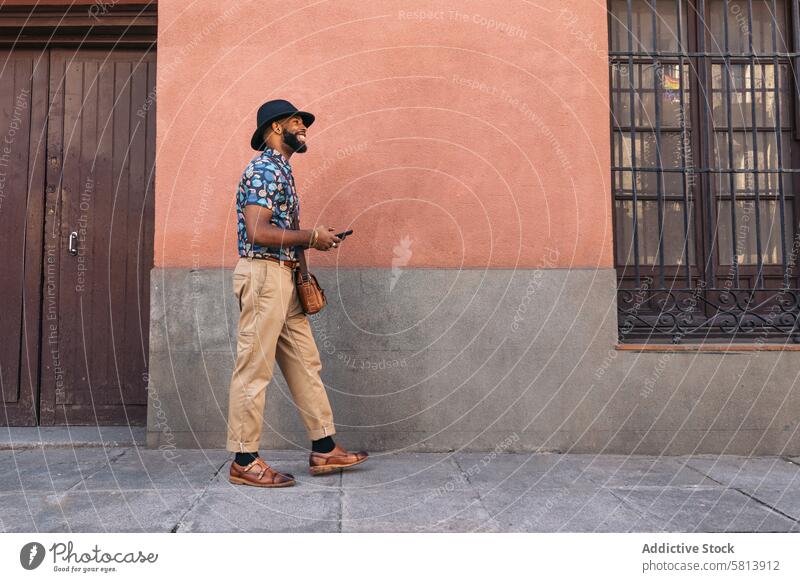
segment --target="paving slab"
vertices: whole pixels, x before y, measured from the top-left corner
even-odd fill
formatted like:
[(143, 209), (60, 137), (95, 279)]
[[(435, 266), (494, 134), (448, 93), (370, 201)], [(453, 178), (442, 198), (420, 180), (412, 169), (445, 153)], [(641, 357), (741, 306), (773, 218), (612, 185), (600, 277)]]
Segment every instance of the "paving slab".
[(130, 452), (125, 448), (93, 448), (50, 448), (30, 449), (16, 452), (12, 460), (0, 475), (0, 492), (63, 492), (75, 486), (99, 471), (107, 471), (112, 464)]
[[(757, 490), (751, 493), (743, 489), (739, 489), (772, 509), (783, 514), (788, 518), (800, 524), (800, 487), (775, 487), (767, 485), (761, 485)], [(800, 525), (795, 527), (800, 532)]]
[(0, 519), (6, 532), (169, 532), (198, 496), (176, 491), (163, 493), (150, 491), (96, 492), (78, 489), (65, 494), (27, 493), (14, 493), (0, 497)]
[(738, 491), (721, 487), (708, 488), (678, 487), (641, 487), (637, 488), (617, 488), (612, 491), (629, 505), (642, 513), (646, 513), (657, 519), (661, 528), (654, 531), (685, 532), (781, 532), (798, 531), (797, 523), (773, 511)]
[(779, 457), (708, 456), (695, 456), (686, 460), (686, 464), (707, 475), (727, 487), (738, 488), (753, 492), (764, 486), (790, 488), (800, 488), (800, 466)]
[(653, 517), (626, 504), (606, 489), (598, 487), (592, 488), (585, 485), (564, 487), (560, 489), (531, 487), (524, 488), (517, 484), (513, 486), (498, 487), (481, 495), (482, 501), (503, 531), (526, 532), (637, 532), (658, 531), (658, 522)]
[(576, 455), (576, 461), (588, 461), (579, 482), (597, 484), (607, 487), (656, 486), (710, 486), (715, 484), (713, 480), (685, 464), (684, 460), (675, 457), (607, 455)]
[(15, 459), (16, 451), (8, 449), (2, 449), (0, 452), (0, 471), (5, 472), (11, 467), (15, 467), (16, 463)]
[(45, 446), (56, 447), (67, 447), (104, 446), (110, 447), (141, 446), (146, 445), (146, 427), (106, 426), (78, 426), (74, 427), (0, 427), (0, 449), (12, 449), (33, 448)]
[(511, 486), (517, 482), (544, 489), (583, 486), (593, 487), (602, 486), (612, 487), (641, 485), (650, 486), (713, 485), (714, 481), (685, 465), (684, 460), (672, 457), (608, 455), (506, 454), (492, 458), (479, 454), (457, 454), (456, 458), (464, 471), (470, 473), (472, 482), (479, 487)]
[(800, 466), (788, 460), (778, 457), (703, 456), (689, 458), (686, 463), (712, 477), (717, 481), (753, 497), (796, 521), (800, 520)]
[(164, 491), (173, 490), (182, 490), (192, 493), (202, 492), (216, 475), (228, 458), (224, 451), (212, 450), (186, 450), (165, 452), (139, 448), (128, 450), (126, 454), (117, 459), (104, 470), (94, 472), (82, 482), (87, 490), (127, 490), (131, 489)]
[(342, 515), (342, 532), (446, 532), (501, 531), (476, 494), (470, 491), (459, 491), (445, 492), (438, 495), (421, 495), (419, 491), (399, 488), (378, 490), (345, 490), (343, 494)]
[(297, 486), (282, 488), (259, 488), (243, 486), (228, 492), (207, 492), (181, 520), (177, 532), (338, 532), (341, 503), (339, 490), (324, 492), (303, 490)]
[(470, 489), (469, 483), (452, 454), (438, 453), (412, 453), (406, 454), (374, 455), (363, 464), (342, 472), (343, 480), (343, 488), (349, 492), (362, 491), (389, 491), (408, 489), (424, 495), (432, 495), (439, 491), (466, 490)]
[(290, 488), (264, 489), (230, 484), (227, 479), (232, 453), (221, 449), (164, 451), (139, 447), (104, 448), (94, 447), (42, 447), (19, 450), (0, 450), (0, 531), (343, 531), (347, 532), (484, 531), (578, 532), (607, 531), (800, 531), (800, 466), (779, 457), (694, 456), (677, 457), (598, 455), (443, 453), (375, 453), (362, 467), (315, 478), (308, 473), (308, 450), (265, 451), (264, 458), (277, 469), (294, 473), (298, 484)]
[(468, 476), (470, 484), (481, 490), (498, 487), (512, 487), (523, 483), (525, 488), (532, 487), (547, 489), (558, 489), (570, 486), (585, 480), (585, 469), (589, 460), (582, 458), (575, 458), (571, 455), (545, 454), (502, 454), (492, 457), (478, 453), (458, 453), (453, 457), (463, 472)]

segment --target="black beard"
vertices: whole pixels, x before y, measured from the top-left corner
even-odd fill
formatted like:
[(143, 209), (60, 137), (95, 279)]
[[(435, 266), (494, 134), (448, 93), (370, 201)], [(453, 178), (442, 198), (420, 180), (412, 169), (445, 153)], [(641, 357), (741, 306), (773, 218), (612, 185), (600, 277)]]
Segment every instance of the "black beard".
[(283, 143), (289, 147), (293, 151), (297, 153), (302, 153), (306, 152), (307, 148), (307, 144), (300, 141), (295, 133), (292, 133), (286, 130), (282, 133), (283, 139)]

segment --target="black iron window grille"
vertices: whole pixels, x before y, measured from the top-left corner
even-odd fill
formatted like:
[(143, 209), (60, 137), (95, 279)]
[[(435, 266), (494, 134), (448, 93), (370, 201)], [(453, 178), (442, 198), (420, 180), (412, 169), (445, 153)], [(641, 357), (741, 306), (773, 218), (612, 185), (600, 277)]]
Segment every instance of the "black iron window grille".
[(755, 341), (800, 342), (800, 292), (798, 288), (798, 210), (794, 193), (800, 190), (800, 148), (797, 143), (798, 92), (794, 66), (799, 64), (800, 13), (797, 0), (609, 0), (609, 26), (613, 197), (619, 338), (621, 342)]

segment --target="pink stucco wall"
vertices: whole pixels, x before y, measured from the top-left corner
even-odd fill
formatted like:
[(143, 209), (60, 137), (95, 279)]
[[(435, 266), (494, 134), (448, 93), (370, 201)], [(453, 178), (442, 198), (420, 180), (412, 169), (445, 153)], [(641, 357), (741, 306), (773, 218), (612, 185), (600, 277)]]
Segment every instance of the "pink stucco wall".
[(395, 248), (404, 239), (411, 252), (408, 267), (610, 267), (612, 263), (605, 2), (592, 0), (492, 1), (271, 1), (163, 0), (159, 2), (158, 76), (158, 130), (155, 261), (157, 267), (209, 267), (233, 264), (236, 258), (234, 192), (241, 170), (254, 153), (248, 146), (257, 107), (266, 99), (281, 97), (318, 115), (309, 135), (309, 153), (292, 157), (305, 228), (319, 222), (357, 231), (336, 253), (312, 253), (313, 265), (390, 267)]

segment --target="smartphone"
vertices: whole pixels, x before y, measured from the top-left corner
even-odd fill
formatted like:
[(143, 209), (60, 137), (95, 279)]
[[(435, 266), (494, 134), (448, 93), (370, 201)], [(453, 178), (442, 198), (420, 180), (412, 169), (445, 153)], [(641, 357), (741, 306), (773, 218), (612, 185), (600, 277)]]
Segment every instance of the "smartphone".
[(349, 235), (353, 234), (353, 230), (351, 229), (334, 235), (341, 240), (343, 240)]

